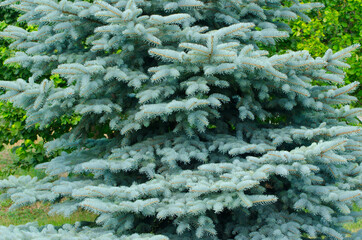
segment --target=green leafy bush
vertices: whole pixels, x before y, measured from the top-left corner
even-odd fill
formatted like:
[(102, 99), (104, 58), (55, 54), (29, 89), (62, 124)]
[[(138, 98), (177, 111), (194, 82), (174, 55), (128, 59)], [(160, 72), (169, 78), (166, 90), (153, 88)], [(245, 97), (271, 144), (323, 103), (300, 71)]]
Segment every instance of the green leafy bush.
[[(285, 52), (287, 48), (295, 51), (302, 50), (308, 50), (314, 57), (323, 55), (327, 49), (331, 49), (334, 51), (339, 51), (351, 45), (362, 42), (362, 0), (304, 0), (303, 3), (316, 2), (321, 2), (326, 6), (320, 9), (314, 10), (307, 15), (311, 18), (311, 22), (305, 22), (300, 19), (288, 23), (292, 30), (291, 36), (288, 40), (281, 42), (277, 45), (272, 47), (275, 53), (276, 49), (280, 52)], [(352, 53), (352, 57), (348, 58), (347, 63), (352, 67), (346, 70), (346, 83), (357, 81), (361, 81), (362, 75), (362, 52), (361, 48)], [(361, 101), (362, 97), (362, 87), (353, 94)], [(356, 104), (362, 104), (360, 102)]]

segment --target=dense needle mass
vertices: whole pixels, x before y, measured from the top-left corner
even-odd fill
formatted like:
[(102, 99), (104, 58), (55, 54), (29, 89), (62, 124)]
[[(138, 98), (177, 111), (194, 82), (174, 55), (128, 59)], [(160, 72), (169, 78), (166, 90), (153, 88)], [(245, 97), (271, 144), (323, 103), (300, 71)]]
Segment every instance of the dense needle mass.
[[(312, 58), (306, 50), (271, 56), (257, 46), (274, 44), (278, 40), (288, 37), (289, 26), (282, 19), (308, 18), (303, 12), (321, 6), (320, 4), (301, 4), (296, 0), (287, 8), (279, 0), (163, 1), (159, 0), (97, 1), (90, 3), (85, 1), (7, 0), (0, 5), (10, 5), (24, 12), (19, 20), (39, 26), (37, 31), (30, 32), (10, 25), (0, 35), (14, 39), (11, 47), (21, 50), (6, 63), (18, 63), (30, 69), (32, 76), (27, 80), (0, 81), (0, 86), (8, 91), (0, 98), (10, 100), (17, 106), (26, 109), (28, 127), (38, 124), (44, 127), (59, 116), (76, 113), (82, 115), (81, 122), (69, 132), (47, 144), (47, 152), (65, 150), (50, 162), (37, 165), (49, 175), (41, 180), (28, 177), (13, 177), (0, 181), (0, 187), (8, 191), (2, 195), (14, 201), (13, 208), (40, 201), (54, 201), (53, 213), (68, 215), (81, 208), (97, 213), (96, 226), (66, 225), (59, 229), (49, 225), (41, 229), (32, 224), (16, 227), (0, 227), (0, 233), (8, 239), (57, 239), (61, 237), (69, 239), (160, 239), (279, 239), (299, 239), (325, 236), (329, 239), (342, 239), (348, 235), (341, 224), (356, 219), (356, 214), (351, 212), (352, 203), (361, 206), (361, 168), (362, 136), (360, 127), (349, 125), (357, 122), (356, 116), (362, 109), (348, 107), (357, 98), (347, 95), (358, 87), (358, 82), (344, 85), (344, 74), (341, 68), (349, 66), (343, 61), (359, 45), (354, 45), (334, 54), (330, 49), (322, 57)], [(114, 131), (113, 137), (92, 139), (89, 135), (93, 125), (104, 124)], [(58, 74), (68, 81), (65, 88), (55, 87), (50, 80), (43, 78), (47, 73)], [(64, 196), (68, 200), (58, 203)]]

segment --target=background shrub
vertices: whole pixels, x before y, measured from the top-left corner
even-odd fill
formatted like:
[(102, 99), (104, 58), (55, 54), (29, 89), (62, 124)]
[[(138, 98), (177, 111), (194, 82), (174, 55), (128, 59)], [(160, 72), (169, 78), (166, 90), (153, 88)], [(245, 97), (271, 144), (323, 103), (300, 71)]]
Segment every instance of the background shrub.
[[(292, 30), (291, 37), (284, 41), (280, 42), (275, 46), (270, 47), (273, 53), (277, 52), (282, 53), (288, 49), (296, 51), (301, 50), (308, 50), (313, 57), (323, 56), (327, 49), (331, 49), (335, 52), (357, 43), (362, 43), (362, 0), (305, 0), (300, 2), (306, 3), (313, 2), (322, 2), (326, 7), (314, 10), (307, 15), (311, 18), (311, 22), (305, 22), (300, 19), (288, 23)], [(352, 57), (348, 58), (347, 63), (352, 67), (346, 70), (346, 83), (357, 81), (361, 81), (362, 73), (362, 49), (360, 48), (352, 53)], [(359, 97), (359, 102), (355, 103), (361, 106), (362, 92), (362, 87), (352, 95)], [(290, 4), (289, 0), (285, 2)]]

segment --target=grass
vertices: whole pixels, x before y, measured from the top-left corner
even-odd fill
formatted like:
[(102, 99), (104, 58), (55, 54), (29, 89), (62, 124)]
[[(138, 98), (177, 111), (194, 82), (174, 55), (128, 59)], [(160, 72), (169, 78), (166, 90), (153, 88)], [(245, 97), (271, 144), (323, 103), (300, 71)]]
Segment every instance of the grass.
[[(79, 210), (74, 213), (69, 217), (65, 217), (61, 215), (48, 215), (48, 212), (51, 208), (50, 203), (42, 203), (38, 202), (30, 206), (26, 206), (12, 211), (8, 211), (8, 210), (12, 203), (11, 200), (0, 201), (0, 225), (6, 226), (13, 225), (20, 225), (36, 221), (38, 222), (39, 226), (50, 224), (52, 224), (56, 226), (60, 226), (67, 223), (73, 224), (78, 221), (88, 221), (93, 222), (98, 215), (91, 213), (84, 210)], [(9, 172), (16, 176), (25, 175), (29, 175), (35, 177), (41, 178), (45, 176), (44, 172), (31, 168), (26, 170), (18, 168), (12, 170), (7, 168), (11, 163), (14, 160), (15, 156), (8, 151), (6, 150), (0, 153), (0, 179), (8, 178)]]
[(56, 226), (60, 226), (67, 223), (73, 224), (78, 221), (88, 221), (92, 222), (96, 219), (96, 215), (83, 210), (79, 210), (71, 215), (70, 217), (65, 217), (61, 215), (48, 215), (47, 213), (50, 209), (50, 204), (39, 203), (39, 202), (30, 206), (23, 207), (13, 211), (7, 211), (11, 204), (11, 200), (7, 200), (0, 203), (1, 207), (0, 214), (0, 225), (8, 226), (11, 225), (21, 225), (26, 223), (31, 222), (37, 221), (40, 226), (50, 224), (52, 224)]
[[(88, 221), (93, 222), (98, 215), (91, 213), (84, 210), (79, 210), (74, 213), (68, 218), (61, 215), (48, 215), (47, 213), (50, 209), (50, 203), (37, 203), (30, 206), (23, 207), (12, 211), (8, 211), (8, 209), (11, 205), (11, 200), (8, 200), (0, 202), (0, 225), (8, 226), (12, 224), (13, 225), (19, 225), (24, 224), (28, 222), (32, 222), (37, 221), (40, 226), (44, 225), (51, 224), (58, 226), (68, 223), (72, 224), (78, 221)], [(16, 157), (6, 150), (0, 153), (0, 179), (6, 178), (9, 175), (6, 169), (6, 165), (8, 167), (15, 158)], [(41, 178), (46, 175), (42, 171), (32, 168), (28, 170), (20, 169), (12, 170), (12, 174), (17, 176), (24, 175), (29, 175), (33, 177), (38, 176), (36, 177)], [(362, 229), (362, 219), (360, 219), (354, 223), (348, 223), (343, 226), (347, 229), (352, 232), (356, 232)], [(354, 210), (358, 210), (355, 205)]]

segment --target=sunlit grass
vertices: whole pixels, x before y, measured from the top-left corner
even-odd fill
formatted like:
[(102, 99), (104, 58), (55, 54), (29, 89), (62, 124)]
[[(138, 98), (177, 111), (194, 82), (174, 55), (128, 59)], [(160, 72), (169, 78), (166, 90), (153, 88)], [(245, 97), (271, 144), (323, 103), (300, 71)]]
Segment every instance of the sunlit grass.
[(11, 200), (7, 200), (0, 203), (1, 207), (0, 214), (0, 225), (6, 226), (13, 225), (20, 225), (36, 221), (38, 222), (39, 226), (50, 224), (52, 224), (56, 226), (60, 226), (67, 223), (73, 224), (78, 221), (86, 221), (93, 222), (97, 215), (87, 212), (83, 210), (79, 210), (74, 213), (69, 217), (65, 217), (61, 215), (49, 215), (48, 212), (50, 209), (50, 204), (36, 203), (30, 206), (22, 207), (18, 209), (12, 211), (8, 211), (8, 209), (11, 205)]

